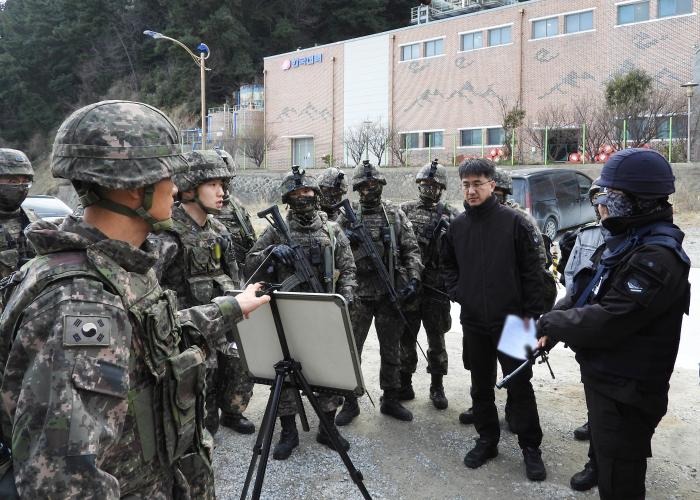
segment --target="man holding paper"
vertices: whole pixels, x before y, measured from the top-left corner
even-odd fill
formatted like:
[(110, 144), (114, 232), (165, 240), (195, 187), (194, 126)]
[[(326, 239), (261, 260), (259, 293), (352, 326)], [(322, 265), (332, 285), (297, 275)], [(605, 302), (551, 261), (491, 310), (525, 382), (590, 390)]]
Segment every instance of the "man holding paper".
[[(495, 186), (495, 164), (483, 159), (469, 159), (461, 164), (459, 170), (465, 202), (465, 212), (459, 215), (450, 225), (441, 251), (446, 287), (451, 299), (461, 305), (461, 321), (471, 364), (471, 396), (473, 401), (474, 423), (479, 436), (474, 447), (464, 458), (465, 466), (476, 469), (498, 454), (497, 444), (500, 438), (500, 429), (494, 394), (497, 359), (505, 375), (511, 372), (520, 365), (522, 361), (498, 351), (497, 347), (506, 318), (510, 314), (525, 318), (536, 318), (543, 312), (542, 276), (538, 250), (540, 243), (539, 238), (525, 217), (516, 211), (499, 203), (493, 193)], [(510, 421), (523, 453), (527, 476), (530, 480), (541, 481), (547, 477), (539, 448), (542, 435), (534, 392), (530, 382), (532, 372), (530, 367), (522, 376), (516, 377), (508, 388), (511, 404)]]

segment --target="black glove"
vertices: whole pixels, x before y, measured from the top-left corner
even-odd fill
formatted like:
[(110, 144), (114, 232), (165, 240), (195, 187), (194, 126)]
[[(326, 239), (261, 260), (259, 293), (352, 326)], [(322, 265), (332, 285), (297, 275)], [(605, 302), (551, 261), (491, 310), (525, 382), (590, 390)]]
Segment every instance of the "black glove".
[(288, 266), (292, 266), (294, 262), (294, 252), (291, 247), (285, 244), (280, 244), (275, 246), (271, 252), (272, 256), (278, 261)]
[(419, 282), (416, 278), (411, 278), (407, 285), (398, 292), (400, 300), (403, 302), (409, 301), (415, 299), (417, 295)]
[(351, 244), (354, 245), (361, 243), (361, 238), (359, 232), (351, 229), (346, 229), (345, 232), (346, 235)]

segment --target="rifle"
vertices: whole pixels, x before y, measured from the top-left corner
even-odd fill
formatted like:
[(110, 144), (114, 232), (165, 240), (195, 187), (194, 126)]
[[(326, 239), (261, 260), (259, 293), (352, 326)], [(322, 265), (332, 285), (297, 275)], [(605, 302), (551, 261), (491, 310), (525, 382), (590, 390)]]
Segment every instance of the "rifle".
[(496, 388), (501, 389), (505, 386), (516, 376), (523, 371), (529, 366), (535, 364), (538, 357), (539, 359), (538, 364), (546, 363), (552, 379), (556, 379), (549, 361), (547, 351), (544, 349), (537, 349), (533, 351), (530, 346), (525, 346), (527, 359), (517, 368), (512, 372), (496, 383)]
[(274, 205), (269, 208), (257, 213), (258, 217), (266, 219), (270, 224), (283, 238), (285, 242), (294, 252), (294, 262), (295, 274), (286, 279), (281, 285), (281, 290), (292, 290), (297, 286), (303, 283), (308, 283), (314, 293), (327, 293), (313, 270), (309, 262), (305, 251), (299, 243), (292, 239), (289, 229), (282, 217), (277, 206)]

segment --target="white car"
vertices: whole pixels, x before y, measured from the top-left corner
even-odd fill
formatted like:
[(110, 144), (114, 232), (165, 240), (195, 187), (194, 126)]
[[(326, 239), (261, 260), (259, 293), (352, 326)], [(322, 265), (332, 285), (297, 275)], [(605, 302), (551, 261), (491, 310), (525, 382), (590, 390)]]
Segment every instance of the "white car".
[(53, 223), (60, 222), (74, 211), (69, 206), (59, 199), (55, 197), (46, 195), (29, 195), (22, 204), (23, 208), (31, 209), (42, 219)]

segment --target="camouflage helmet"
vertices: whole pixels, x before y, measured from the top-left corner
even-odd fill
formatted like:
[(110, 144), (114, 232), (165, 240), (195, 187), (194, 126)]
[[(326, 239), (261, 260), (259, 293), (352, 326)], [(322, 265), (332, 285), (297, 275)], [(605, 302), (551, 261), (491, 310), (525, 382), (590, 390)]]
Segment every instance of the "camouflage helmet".
[(423, 166), (416, 175), (415, 183), (421, 183), (421, 181), (426, 180), (434, 182), (441, 186), (444, 190), (447, 188), (447, 172), (444, 166), (438, 163), (437, 158), (430, 163)]
[(220, 150), (203, 150), (189, 152), (184, 155), (189, 165), (189, 169), (174, 176), (173, 180), (179, 191), (182, 192), (195, 190), (198, 186), (210, 180), (223, 178), (226, 190), (228, 183), (233, 176), (234, 172), (233, 165), (233, 159), (226, 151)]
[(599, 181), (598, 177), (591, 185), (588, 191), (588, 195), (589, 201), (593, 204), (595, 196), (599, 193), (600, 193), (602, 189), (598, 184), (597, 186), (597, 181)]
[(345, 174), (342, 170), (335, 167), (329, 167), (322, 173), (318, 180), (319, 187), (332, 188), (338, 189), (345, 193), (348, 191), (348, 183)]
[(370, 164), (369, 160), (364, 160), (362, 164), (357, 166), (354, 168), (352, 181), (353, 191), (356, 191), (361, 184), (370, 180), (377, 180), (380, 184), (385, 185), (387, 183), (385, 178), (381, 173), (378, 168)]
[(500, 168), (496, 168), (495, 171), (493, 180), (494, 180), (496, 185), (495, 188), (502, 190), (508, 194), (512, 194), (512, 178), (510, 172)]
[(0, 176), (11, 176), (18, 175), (29, 177), (30, 180), (33, 180), (34, 172), (31, 164), (28, 158), (22, 151), (6, 148), (0, 148)]
[(99, 102), (78, 109), (65, 120), (57, 132), (52, 151), (51, 168), (54, 177), (67, 179), (73, 182), (95, 184), (110, 189), (133, 189), (151, 185), (186, 170), (188, 165), (181, 152), (178, 130), (167, 116), (157, 108), (139, 102), (113, 100)]
[(320, 195), (320, 191), (318, 183), (315, 177), (306, 174), (305, 170), (297, 165), (293, 165), (290, 173), (287, 174), (283, 179), (280, 187), (280, 191), (283, 203), (288, 203), (289, 194), (299, 189), (308, 188), (313, 189), (317, 196)]

